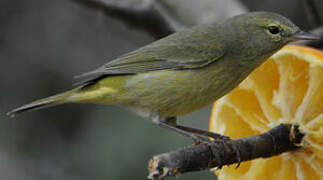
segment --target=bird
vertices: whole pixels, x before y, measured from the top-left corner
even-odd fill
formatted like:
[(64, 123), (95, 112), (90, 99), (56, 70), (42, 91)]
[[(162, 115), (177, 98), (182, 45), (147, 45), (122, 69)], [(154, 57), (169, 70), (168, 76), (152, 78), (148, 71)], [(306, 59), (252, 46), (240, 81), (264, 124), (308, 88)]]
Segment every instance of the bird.
[(119, 57), (92, 71), (82, 74), (77, 77), (82, 79), (75, 88), (65, 92), (35, 101), (7, 112), (10, 117), (23, 112), (69, 103), (101, 104), (106, 105), (120, 105), (131, 109), (148, 118), (156, 125), (176, 132), (192, 139), (196, 142), (206, 141), (207, 137), (220, 138), (225, 136), (192, 127), (181, 126), (177, 124), (177, 117), (191, 113), (212, 103), (232, 90), (254, 70), (268, 59), (272, 55), (288, 43), (300, 40), (317, 40), (318, 37), (303, 31), (287, 18), (272, 12), (250, 12), (229, 18), (222, 22), (198, 25), (170, 35)]

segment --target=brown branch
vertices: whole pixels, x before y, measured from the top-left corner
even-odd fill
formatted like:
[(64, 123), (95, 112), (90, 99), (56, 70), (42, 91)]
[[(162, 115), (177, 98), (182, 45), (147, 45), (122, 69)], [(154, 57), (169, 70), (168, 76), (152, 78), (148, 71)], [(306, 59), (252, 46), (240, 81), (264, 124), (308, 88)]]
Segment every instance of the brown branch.
[(267, 132), (259, 135), (243, 138), (227, 141), (229, 142), (215, 142), (212, 144), (205, 144), (205, 143), (194, 146), (179, 149), (172, 152), (161, 154), (153, 157), (149, 164), (149, 174), (148, 178), (156, 180), (161, 179), (167, 176), (178, 176), (181, 174), (188, 172), (206, 170), (213, 168), (220, 168), (225, 165), (229, 165), (239, 162), (235, 147), (239, 150), (241, 162), (259, 158), (265, 158), (274, 156), (286, 152), (295, 151), (301, 147), (297, 145), (301, 142), (304, 135), (299, 130), (297, 125), (285, 124), (281, 124)]
[(123, 20), (127, 24), (136, 28), (147, 31), (150, 34), (157, 39), (159, 39), (182, 29), (186, 28), (186, 27), (172, 18), (165, 9), (165, 7), (157, 0), (144, 0), (140, 3), (136, 2), (120, 3), (122, 1), (114, 0), (73, 0), (87, 7), (91, 8), (95, 10), (100, 10), (104, 13), (110, 16)]
[(322, 23), (322, 21), (318, 10), (315, 4), (314, 0), (305, 0), (303, 1), (304, 3), (305, 10), (309, 23), (311, 24), (312, 28), (315, 28), (321, 25)]

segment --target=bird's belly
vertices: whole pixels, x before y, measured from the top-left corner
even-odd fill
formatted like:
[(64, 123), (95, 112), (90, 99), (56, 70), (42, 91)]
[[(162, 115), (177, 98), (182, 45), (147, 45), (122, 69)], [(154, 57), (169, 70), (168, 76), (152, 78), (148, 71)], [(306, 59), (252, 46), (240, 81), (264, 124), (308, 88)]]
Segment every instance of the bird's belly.
[(127, 97), (131, 97), (131, 101), (127, 101), (126, 105), (136, 108), (143, 109), (150, 112), (155, 112), (166, 117), (184, 115), (204, 107), (210, 104), (235, 87), (238, 83), (236, 77), (227, 75), (220, 71), (206, 71), (204, 68), (204, 71), (197, 70), (169, 71), (160, 71), (142, 74), (139, 74), (128, 80), (126, 84), (127, 92)]

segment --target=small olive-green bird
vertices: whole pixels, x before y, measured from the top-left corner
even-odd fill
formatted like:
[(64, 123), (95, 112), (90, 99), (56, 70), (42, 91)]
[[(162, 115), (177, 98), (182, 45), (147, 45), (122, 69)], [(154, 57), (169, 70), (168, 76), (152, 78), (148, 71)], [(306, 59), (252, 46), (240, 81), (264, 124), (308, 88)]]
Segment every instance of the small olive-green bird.
[(11, 116), (23, 112), (66, 103), (88, 103), (110, 105), (121, 105), (135, 110), (148, 117), (156, 124), (191, 138), (197, 141), (201, 141), (201, 135), (214, 137), (218, 136), (209, 132), (197, 129), (176, 125), (176, 117), (190, 113), (208, 105), (221, 97), (233, 89), (257, 67), (287, 43), (297, 40), (314, 40), (318, 37), (302, 31), (288, 19), (278, 14), (267, 12), (253, 12), (232, 17), (223, 22), (197, 26), (168, 36), (122, 56), (92, 71), (78, 76), (85, 79), (75, 88), (69, 91), (32, 102), (9, 112)]

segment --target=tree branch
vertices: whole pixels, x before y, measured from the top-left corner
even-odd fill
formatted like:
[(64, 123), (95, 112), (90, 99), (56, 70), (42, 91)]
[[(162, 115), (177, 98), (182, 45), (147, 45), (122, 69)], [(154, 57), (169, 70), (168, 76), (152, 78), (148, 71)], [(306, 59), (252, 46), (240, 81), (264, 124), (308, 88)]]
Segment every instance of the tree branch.
[(299, 130), (297, 125), (285, 124), (281, 124), (265, 133), (249, 137), (231, 140), (227, 142), (214, 142), (214, 144), (205, 144), (205, 143), (194, 146), (179, 149), (171, 152), (158, 155), (152, 158), (149, 163), (149, 174), (148, 178), (156, 180), (161, 179), (167, 176), (178, 176), (181, 174), (188, 172), (206, 170), (213, 168), (220, 168), (225, 165), (230, 165), (239, 162), (235, 147), (239, 150), (241, 162), (259, 158), (265, 158), (274, 156), (286, 152), (294, 151), (300, 148), (299, 144), (300, 144), (304, 135)]
[(159, 1), (155, 0), (142, 0), (140, 3), (136, 2), (121, 3), (120, 1), (114, 0), (73, 0), (87, 7), (97, 10), (99, 10), (108, 15), (122, 20), (128, 24), (136, 28), (147, 31), (150, 34), (157, 39), (159, 39), (187, 27), (178, 22), (170, 16), (163, 5)]

